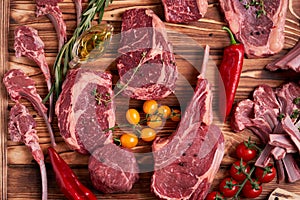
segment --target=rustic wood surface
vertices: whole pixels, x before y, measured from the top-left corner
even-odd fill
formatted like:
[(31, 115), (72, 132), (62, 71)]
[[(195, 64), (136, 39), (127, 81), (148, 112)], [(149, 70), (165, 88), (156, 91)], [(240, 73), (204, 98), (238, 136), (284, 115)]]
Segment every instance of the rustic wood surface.
[[(0, 4), (0, 10), (2, 18), (0, 22), (0, 55), (0, 77), (2, 81), (3, 73), (12, 68), (21, 68), (36, 81), (38, 93), (44, 98), (47, 89), (41, 72), (35, 63), (24, 57), (16, 58), (13, 49), (13, 30), (20, 25), (28, 25), (37, 29), (41, 38), (45, 43), (45, 50), (49, 67), (53, 64), (57, 51), (56, 35), (53, 27), (46, 17), (35, 18), (35, 0), (2, 0)], [(13, 200), (28, 199), (41, 199), (41, 183), (38, 165), (34, 161), (29, 151), (23, 144), (12, 142), (7, 135), (7, 120), (8, 112), (13, 103), (7, 96), (4, 86), (1, 81), (0, 116), (0, 150), (1, 154), (0, 165), (0, 198)], [(274, 87), (278, 86), (284, 82), (299, 80), (299, 74), (290, 71), (280, 72), (271, 72), (264, 70), (264, 66), (271, 61), (285, 54), (298, 40), (300, 36), (299, 20), (300, 12), (300, 2), (296, 0), (289, 0), (289, 8), (285, 28), (285, 45), (283, 50), (278, 54), (268, 58), (260, 59), (245, 59), (242, 75), (236, 97), (236, 101), (249, 97), (253, 89), (260, 84), (264, 83)], [(209, 0), (209, 9), (204, 19), (187, 25), (165, 23), (168, 30), (177, 31), (192, 38), (201, 46), (208, 44), (211, 48), (211, 59), (216, 65), (220, 64), (223, 48), (229, 44), (229, 39), (225, 31), (220, 30), (222, 26), (226, 24), (220, 11), (217, 0)], [(60, 136), (55, 120), (53, 124), (59, 153), (74, 170), (80, 180), (97, 194), (98, 199), (157, 199), (150, 191), (150, 182), (151, 172), (141, 174), (140, 179), (129, 193), (123, 194), (101, 194), (92, 188), (87, 169), (88, 156), (83, 156), (69, 150)], [(160, 0), (115, 0), (105, 11), (104, 20), (116, 26), (116, 32), (120, 31), (121, 15), (125, 10), (136, 7), (143, 7), (152, 8), (163, 20), (163, 10)], [(226, 139), (226, 152), (220, 169), (213, 184), (214, 188), (223, 177), (227, 176), (229, 165), (235, 160), (233, 151), (237, 143), (251, 136), (255, 138), (251, 132), (245, 130), (241, 135), (232, 132), (227, 121), (222, 128)], [(59, 4), (66, 22), (69, 37), (75, 27), (75, 17), (73, 0), (65, 0)], [(41, 147), (45, 150), (51, 144), (44, 122), (32, 108), (28, 102), (24, 101), (37, 121)], [(274, 181), (268, 184), (264, 184), (263, 194), (258, 199), (266, 199), (272, 190), (278, 187), (300, 194), (300, 182), (279, 185)], [(56, 184), (49, 160), (46, 154), (46, 164), (49, 183), (49, 199), (65, 199)], [(193, 86), (196, 81), (197, 72), (190, 66), (184, 66), (186, 62), (181, 58), (177, 58), (178, 70)], [(167, 123), (160, 135), (172, 133), (176, 127), (176, 123)], [(171, 106), (178, 106), (176, 99), (173, 95), (161, 101)], [(149, 144), (142, 143), (135, 150), (136, 152), (149, 151)], [(132, 101), (130, 106), (141, 109), (142, 101)], [(111, 70), (114, 80), (118, 80), (116, 66), (112, 66)], [(195, 52), (190, 52), (186, 49), (182, 49), (185, 54), (195, 55)], [(184, 88), (180, 88), (179, 95), (185, 96)], [(172, 36), (172, 40), (176, 41), (176, 36)]]

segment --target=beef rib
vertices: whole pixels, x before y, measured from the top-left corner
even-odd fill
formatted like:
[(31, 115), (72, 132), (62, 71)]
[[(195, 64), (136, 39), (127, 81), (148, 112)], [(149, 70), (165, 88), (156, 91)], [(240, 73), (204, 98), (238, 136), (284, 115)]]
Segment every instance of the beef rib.
[(225, 17), (229, 24), (231, 30), (239, 41), (244, 44), (245, 52), (249, 58), (258, 57), (265, 57), (279, 52), (283, 48), (284, 42), (284, 29), (287, 10), (288, 4), (288, 0), (264, 0), (262, 5), (258, 0), (253, 1), (243, 0), (220, 0), (220, 5), (225, 15)]
[(164, 8), (165, 15), (166, 21), (174, 23), (184, 23), (194, 21), (196, 21), (203, 17), (204, 17), (205, 13), (207, 12), (208, 4), (207, 0), (162, 0), (162, 1)]
[(120, 77), (120, 87), (123, 88), (123, 94), (129, 97), (142, 100), (159, 99), (166, 97), (174, 91), (178, 74), (172, 47), (170, 43), (167, 40), (167, 36), (163, 22), (156, 16), (152, 10), (146, 9), (133, 9), (125, 11), (123, 15), (122, 29), (119, 53), (121, 53), (120, 57), (117, 60), (117, 66)]
[(58, 124), (61, 135), (70, 148), (84, 154), (91, 153), (98, 146), (102, 146), (106, 140), (111, 140), (110, 135), (111, 131), (103, 131), (115, 125), (115, 116), (113, 104), (111, 97), (113, 96), (112, 85), (112, 76), (108, 73), (78, 68), (79, 69), (70, 70), (63, 84), (62, 91), (57, 101), (55, 108), (55, 112), (58, 118)]
[(212, 125), (211, 92), (209, 86), (208, 81), (200, 76), (199, 77), (195, 93), (188, 107), (187, 108), (176, 132), (166, 139), (162, 138), (157, 138), (154, 142), (152, 147), (154, 154), (154, 159), (155, 163), (151, 186), (152, 190), (160, 199), (204, 199), (208, 192), (209, 188), (220, 165), (223, 157), (225, 147), (223, 134), (217, 126)]

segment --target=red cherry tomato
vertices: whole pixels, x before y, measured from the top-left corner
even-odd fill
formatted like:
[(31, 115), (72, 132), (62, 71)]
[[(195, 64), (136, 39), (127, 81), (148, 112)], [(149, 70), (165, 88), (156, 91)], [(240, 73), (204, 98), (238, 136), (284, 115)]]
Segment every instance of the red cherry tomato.
[(257, 150), (252, 146), (250, 142), (244, 141), (246, 142), (242, 142), (237, 146), (236, 150), (236, 154), (238, 158), (242, 158), (244, 162), (245, 161), (249, 161), (255, 158), (257, 154)]
[(224, 200), (223, 194), (222, 196), (219, 192), (215, 191), (212, 191), (214, 192), (210, 192), (206, 197), (206, 200)]
[(242, 190), (242, 194), (247, 198), (255, 198), (259, 196), (262, 192), (262, 187), (259, 183), (259, 182), (253, 180), (253, 183), (252, 183), (249, 181), (246, 182)]
[(222, 196), (229, 198), (234, 196), (237, 192), (239, 188), (238, 185), (237, 181), (233, 180), (233, 179), (228, 177), (228, 178), (223, 179), (219, 186), (219, 188), (220, 192), (224, 195)]
[(250, 167), (246, 162), (242, 161), (237, 161), (235, 162), (234, 162), (230, 169), (230, 174), (233, 179), (237, 181), (241, 181), (245, 180), (246, 176), (243, 172), (248, 173), (250, 172)]
[(262, 183), (266, 183), (270, 182), (275, 178), (276, 174), (276, 170), (274, 166), (270, 163), (269, 163), (267, 167), (263, 168), (257, 167), (255, 170), (255, 175), (258, 181), (260, 181)]

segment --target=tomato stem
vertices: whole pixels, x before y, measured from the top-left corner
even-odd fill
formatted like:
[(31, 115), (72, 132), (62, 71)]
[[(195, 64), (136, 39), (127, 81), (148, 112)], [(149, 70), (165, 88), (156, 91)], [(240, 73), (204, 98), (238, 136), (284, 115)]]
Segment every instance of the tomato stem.
[(239, 188), (239, 189), (235, 195), (233, 199), (238, 199), (238, 196), (242, 190), (244, 186), (248, 180), (252, 183), (250, 184), (253, 184), (253, 182), (251, 178), (251, 176), (254, 171), (256, 167), (254, 166), (253, 166), (250, 171), (251, 172), (247, 173), (243, 170), (243, 172), (246, 176), (246, 178), (242, 183)]

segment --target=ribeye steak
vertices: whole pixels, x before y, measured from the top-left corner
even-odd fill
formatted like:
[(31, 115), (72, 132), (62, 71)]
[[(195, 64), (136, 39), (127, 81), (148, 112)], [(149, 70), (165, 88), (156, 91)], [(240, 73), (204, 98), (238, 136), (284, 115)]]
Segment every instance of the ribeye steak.
[[(287, 10), (288, 2), (287, 0), (268, 0), (260, 1), (256, 0), (253, 6), (252, 0), (220, 0), (220, 5), (225, 15), (225, 17), (229, 24), (230, 28), (235, 35), (238, 40), (244, 44), (245, 48), (245, 52), (248, 57), (265, 57), (279, 52), (283, 48), (284, 42), (284, 29)], [(259, 3), (263, 1), (263, 4)]]
[(211, 92), (207, 81), (200, 76), (197, 85), (193, 98), (187, 108), (176, 132), (171, 135), (168, 139), (158, 138), (154, 141), (152, 148), (153, 148), (155, 164), (155, 171), (152, 179), (151, 188), (158, 197), (162, 199), (204, 199), (207, 194), (214, 177), (218, 170), (223, 156), (225, 147), (223, 134), (217, 126), (211, 125), (212, 121), (211, 98)]
[(194, 21), (196, 21), (203, 17), (204, 17), (205, 13), (207, 12), (208, 4), (207, 0), (162, 0), (164, 8), (166, 21), (174, 23), (184, 23)]
[(115, 125), (115, 115), (113, 105), (111, 98), (113, 96), (112, 85), (112, 76), (108, 73), (79, 68), (79, 69), (70, 70), (63, 84), (62, 91), (56, 103), (55, 112), (58, 118), (58, 125), (63, 138), (70, 148), (81, 153), (91, 153), (98, 146), (102, 146), (106, 140), (111, 140), (110, 135), (110, 131), (104, 131), (107, 129)]
[(160, 99), (166, 97), (174, 91), (175, 87), (175, 83), (178, 75), (172, 48), (171, 44), (167, 40), (167, 36), (163, 22), (156, 16), (152, 10), (146, 9), (132, 9), (126, 11), (123, 15), (122, 29), (120, 46), (119, 50), (120, 56), (117, 60), (117, 66), (120, 77), (120, 84), (124, 89), (123, 94), (132, 98), (145, 100), (152, 99)]

